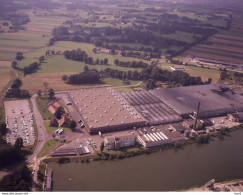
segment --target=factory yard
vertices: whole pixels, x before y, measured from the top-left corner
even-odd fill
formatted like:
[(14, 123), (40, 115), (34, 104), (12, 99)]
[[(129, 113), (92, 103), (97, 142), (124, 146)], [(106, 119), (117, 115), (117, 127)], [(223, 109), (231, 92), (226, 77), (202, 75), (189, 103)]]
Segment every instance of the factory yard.
[(16, 100), (14, 101), (6, 101), (4, 102), (5, 112), (5, 120), (8, 130), (7, 134), (6, 135), (6, 139), (8, 143), (14, 144), (16, 139), (20, 136), (23, 140), (24, 145), (30, 145), (34, 144), (35, 138), (36, 138), (34, 128), (34, 124), (33, 115), (28, 100)]

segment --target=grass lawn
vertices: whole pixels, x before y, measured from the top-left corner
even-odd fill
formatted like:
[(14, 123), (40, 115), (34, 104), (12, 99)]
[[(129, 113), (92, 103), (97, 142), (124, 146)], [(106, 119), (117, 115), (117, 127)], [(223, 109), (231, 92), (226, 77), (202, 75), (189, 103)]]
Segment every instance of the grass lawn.
[[(44, 125), (48, 133), (51, 133), (58, 129), (60, 127), (49, 127), (50, 122), (44, 122)], [(69, 128), (65, 127), (61, 127), (64, 131), (66, 133), (70, 132), (72, 130)]]
[(210, 69), (197, 67), (189, 66), (185, 66), (186, 70), (184, 71), (186, 72), (191, 76), (198, 77), (196, 76), (200, 76), (202, 79), (202, 81), (206, 81), (209, 79), (207, 78), (212, 78), (212, 83), (217, 83), (219, 81), (220, 77), (220, 71), (215, 69)]
[(49, 112), (48, 108), (49, 104), (49, 99), (45, 97), (37, 97), (36, 100), (37, 105), (43, 119), (44, 120), (49, 120), (54, 116)]
[[(189, 74), (191, 76), (196, 77), (200, 76), (202, 79), (202, 81), (206, 81), (209, 79), (207, 78), (212, 78), (212, 83), (217, 83), (220, 77), (220, 71), (215, 69), (210, 69), (198, 67), (192, 66), (185, 66), (184, 64), (185, 70), (185, 72)], [(168, 67), (174, 64), (167, 63), (163, 63), (161, 66), (162, 69), (167, 69), (165, 70), (173, 71)]]
[(42, 149), (38, 155), (37, 154), (37, 158), (39, 158), (43, 157), (52, 149), (57, 145), (58, 141), (53, 139), (54, 140), (50, 140), (45, 143)]
[(128, 151), (127, 152), (131, 153), (134, 152), (138, 152), (142, 150), (138, 148), (131, 148), (126, 150)]
[(134, 90), (132, 88), (128, 87), (126, 88), (115, 88), (115, 91), (120, 92), (133, 92)]
[(104, 153), (111, 154), (112, 155), (116, 155), (124, 153), (122, 151), (108, 150), (104, 149), (103, 152)]

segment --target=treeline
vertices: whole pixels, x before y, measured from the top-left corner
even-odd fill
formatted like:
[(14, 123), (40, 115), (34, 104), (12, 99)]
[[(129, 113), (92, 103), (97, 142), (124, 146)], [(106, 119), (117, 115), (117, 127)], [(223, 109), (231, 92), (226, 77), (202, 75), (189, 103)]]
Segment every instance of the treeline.
[(12, 85), (11, 86), (10, 90), (9, 88), (5, 95), (5, 97), (10, 98), (28, 98), (30, 96), (29, 91), (25, 90), (21, 90), (20, 87), (22, 86), (22, 82), (21, 80), (17, 78), (17, 79), (14, 80)]
[(89, 70), (87, 66), (86, 67), (85, 71), (79, 74), (70, 75), (67, 79), (67, 83), (70, 84), (95, 84), (100, 82), (100, 75), (98, 71), (94, 69), (90, 70)]
[(36, 62), (34, 62), (29, 65), (23, 68), (23, 71), (24, 75), (31, 74), (35, 72), (39, 69), (39, 66), (40, 64)]
[[(99, 28), (85, 27), (78, 25), (80, 26), (73, 26), (75, 32), (69, 32), (69, 28), (61, 26), (54, 29), (52, 33), (54, 37), (50, 39), (49, 44), (52, 45), (56, 41), (64, 40), (66, 41), (70, 41), (83, 42), (92, 43), (100, 47), (108, 43), (138, 43), (153, 47), (159, 49), (167, 48), (173, 45), (178, 46), (184, 46), (188, 44), (185, 42), (159, 36), (152, 32), (148, 30), (140, 29), (135, 29), (128, 27), (124, 27), (123, 29), (119, 29), (114, 27), (105, 27)], [(111, 36), (116, 36), (116, 38), (106, 38)], [(86, 33), (86, 29), (90, 31), (90, 33)]]
[(81, 50), (82, 49), (78, 49), (76, 50), (70, 50), (72, 51), (66, 50), (64, 53), (65, 58), (68, 59), (72, 59), (72, 60), (84, 62), (85, 64), (96, 65), (100, 64), (101, 65), (106, 65), (108, 64), (108, 60), (106, 57), (103, 61), (103, 59), (96, 59), (95, 62), (93, 58), (88, 56), (86, 52)]
[(115, 60), (114, 61), (115, 65), (124, 67), (137, 68), (147, 68), (148, 66), (148, 64), (143, 62), (144, 61), (140, 61), (138, 62), (134, 61), (130, 62), (131, 61), (123, 62), (125, 61), (120, 61), (117, 59)]
[(5, 136), (7, 132), (6, 124), (4, 123), (0, 123), (0, 168), (1, 168), (5, 166), (10, 165), (16, 162), (24, 159), (24, 158), (21, 153), (21, 149), (23, 145), (17, 144), (21, 142), (21, 140), (17, 140), (22, 138), (15, 139), (17, 143), (14, 145), (8, 144), (3, 138), (2, 140), (2, 136)]
[(176, 71), (172, 72), (167, 70), (163, 70), (159, 68), (156, 67), (156, 64), (147, 67), (140, 72), (136, 71), (138, 70), (130, 71), (132, 70), (127, 71), (123, 71), (115, 69), (108, 68), (100, 70), (100, 73), (97, 69), (88, 70), (87, 66), (86, 69), (83, 73), (72, 75), (67, 79), (67, 83), (70, 84), (88, 84), (100, 83), (100, 78), (103, 77), (109, 77), (124, 80), (141, 80), (148, 81), (148, 85), (151, 90), (152, 88), (156, 87), (156, 85), (157, 81), (161, 81), (171, 85), (178, 86), (183, 86), (198, 85), (207, 84), (207, 82), (203, 83), (201, 77), (192, 77), (187, 73), (179, 71)]
[(11, 174), (4, 176), (0, 182), (0, 191), (4, 192), (5, 191), (12, 191), (16, 192), (21, 191), (31, 191), (32, 181), (31, 171), (30, 171), (26, 165), (24, 165), (22, 166), (16, 170)]

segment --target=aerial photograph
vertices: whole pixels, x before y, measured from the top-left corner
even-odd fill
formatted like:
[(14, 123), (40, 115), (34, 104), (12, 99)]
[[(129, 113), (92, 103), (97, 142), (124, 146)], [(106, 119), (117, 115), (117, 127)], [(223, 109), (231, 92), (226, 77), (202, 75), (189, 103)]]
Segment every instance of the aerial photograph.
[(50, 192), (59, 193), (89, 192), (96, 193), (112, 192), (133, 193), (139, 192), (184, 193), (196, 193), (229, 192), (240, 195), (243, 191), (243, 0), (0, 0), (0, 194)]

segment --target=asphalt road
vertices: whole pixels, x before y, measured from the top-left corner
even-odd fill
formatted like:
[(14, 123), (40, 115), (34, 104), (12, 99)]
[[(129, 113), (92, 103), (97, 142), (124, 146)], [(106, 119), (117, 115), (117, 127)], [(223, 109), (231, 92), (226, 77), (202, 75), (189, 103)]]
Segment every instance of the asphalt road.
[(33, 178), (33, 182), (32, 191), (35, 191), (35, 189), (37, 181), (37, 172), (39, 168), (40, 159), (39, 161), (36, 157), (43, 147), (46, 141), (52, 139), (51, 135), (48, 134), (44, 125), (43, 120), (39, 111), (36, 102), (36, 98), (39, 96), (36, 94), (31, 97), (31, 101), (33, 106), (33, 113), (35, 117), (38, 133), (38, 141), (35, 149), (32, 155), (29, 156), (27, 160), (27, 163), (33, 166), (33, 172), (34, 170)]

